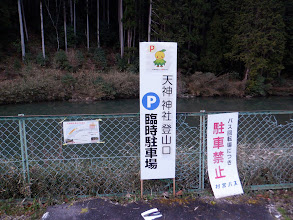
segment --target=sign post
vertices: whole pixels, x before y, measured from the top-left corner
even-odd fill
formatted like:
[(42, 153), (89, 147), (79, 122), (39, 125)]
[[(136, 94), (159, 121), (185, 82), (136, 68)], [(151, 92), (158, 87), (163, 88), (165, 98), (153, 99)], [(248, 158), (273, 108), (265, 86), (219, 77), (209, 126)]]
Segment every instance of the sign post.
[(176, 144), (176, 112), (177, 78), (177, 43), (161, 42), (144, 42), (140, 44), (140, 160), (141, 180), (152, 179), (160, 179), (175, 178), (175, 166)]
[(208, 161), (208, 170), (209, 178), (211, 185), (215, 198), (220, 198), (235, 195), (242, 194), (243, 192), (242, 186), (238, 175), (236, 158), (237, 142), (238, 114), (238, 112), (234, 113), (231, 113), (208, 115), (207, 145)]

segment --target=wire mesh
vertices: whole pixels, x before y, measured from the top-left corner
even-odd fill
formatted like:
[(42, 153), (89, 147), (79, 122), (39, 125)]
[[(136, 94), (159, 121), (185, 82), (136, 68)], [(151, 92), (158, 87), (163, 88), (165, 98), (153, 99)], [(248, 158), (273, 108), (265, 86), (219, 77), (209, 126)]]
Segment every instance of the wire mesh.
[[(74, 196), (115, 194), (140, 192), (140, 164), (139, 149), (140, 145), (139, 124), (139, 114), (129, 114), (127, 115), (86, 115), (52, 116), (0, 117), (0, 198), (23, 197), (48, 197), (64, 195)], [(238, 169), (243, 186), (293, 183), (292, 173), (293, 165), (292, 155), (293, 145), (293, 125), (292, 118), (293, 112), (279, 113), (257, 112), (253, 113), (239, 113), (238, 142)], [(203, 189), (208, 181), (206, 159), (206, 129), (207, 113), (177, 113), (176, 146), (176, 189), (196, 190)], [(100, 120), (100, 136), (103, 143), (81, 144), (64, 144), (63, 135), (63, 121), (83, 121), (85, 120)], [(172, 180), (153, 180), (144, 182), (144, 190), (157, 193), (172, 190)]]

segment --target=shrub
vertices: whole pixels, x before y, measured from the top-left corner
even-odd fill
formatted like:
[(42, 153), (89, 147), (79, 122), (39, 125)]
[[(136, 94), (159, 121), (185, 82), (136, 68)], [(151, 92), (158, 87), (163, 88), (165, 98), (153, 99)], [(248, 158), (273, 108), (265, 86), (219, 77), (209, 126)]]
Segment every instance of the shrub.
[(93, 83), (95, 84), (93, 85), (99, 86), (101, 89), (104, 95), (104, 99), (114, 99), (114, 98), (116, 94), (115, 88), (112, 86), (110, 82), (106, 82), (101, 76), (98, 76)]
[(36, 58), (36, 64), (40, 65), (41, 66), (45, 66), (48, 64), (48, 60), (49, 61), (47, 56), (44, 58), (42, 53), (39, 53)]
[(253, 95), (262, 95), (262, 96), (266, 95), (266, 88), (264, 83), (265, 79), (265, 78), (259, 75), (258, 74), (255, 78), (255, 79), (248, 80), (246, 90), (248, 94)]
[(76, 52), (76, 56), (78, 67), (82, 67), (83, 64), (85, 60), (84, 53), (83, 55), (82, 51), (78, 50)]
[(105, 53), (105, 51), (101, 48), (96, 48), (95, 50), (94, 48), (93, 54), (93, 58), (95, 62), (96, 66), (97, 69), (100, 70), (106, 70), (107, 68), (107, 59)]
[(131, 72), (132, 73), (138, 73), (139, 71), (139, 59), (135, 59), (132, 64), (129, 65), (127, 69), (127, 71)]
[(17, 59), (15, 59), (13, 65), (13, 67), (15, 71), (19, 71), (21, 68), (21, 62)]
[(54, 59), (55, 64), (55, 68), (60, 69), (70, 70), (71, 68), (70, 63), (69, 65), (68, 59), (66, 54), (63, 50), (59, 50), (61, 51), (56, 52)]
[(139, 77), (138, 75), (127, 72), (122, 72), (124, 73), (118, 72), (112, 72), (106, 75), (103, 75), (104, 81), (108, 83), (111, 83), (112, 87), (114, 88), (116, 92), (115, 97), (118, 98), (131, 98), (138, 97), (139, 93)]
[(200, 96), (233, 96), (240, 97), (244, 96), (244, 93), (245, 87), (243, 82), (235, 80), (230, 80), (229, 78), (229, 74), (225, 74), (218, 77), (217, 77), (212, 73), (208, 73), (196, 72), (196, 73), (190, 76), (186, 81), (187, 81), (188, 91), (191, 95)]
[(127, 68), (127, 60), (125, 58), (121, 58), (120, 54), (116, 54), (115, 58), (116, 58), (117, 67), (119, 71), (125, 71)]
[(67, 74), (63, 75), (61, 79), (62, 83), (66, 85), (67, 86), (74, 86), (75, 82), (76, 84), (76, 79), (74, 78), (72, 74), (68, 73), (65, 73)]

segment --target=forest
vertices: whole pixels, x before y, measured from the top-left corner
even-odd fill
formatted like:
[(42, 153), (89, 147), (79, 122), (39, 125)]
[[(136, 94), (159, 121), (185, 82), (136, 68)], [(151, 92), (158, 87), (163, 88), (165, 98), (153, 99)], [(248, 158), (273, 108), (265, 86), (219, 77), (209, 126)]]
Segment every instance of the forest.
[[(138, 73), (139, 57), (139, 41), (178, 42), (178, 72), (189, 81), (183, 85), (189, 88), (187, 92), (197, 95), (205, 95), (195, 91), (195, 85), (191, 85), (191, 81), (200, 78), (208, 78), (212, 75), (220, 79), (228, 75), (229, 80), (237, 80), (242, 82), (246, 95), (268, 95), (272, 86), (283, 87), (293, 78), (293, 0), (149, 0), (0, 0), (0, 59), (1, 81), (10, 80), (17, 78), (26, 78), (23, 68), (30, 68), (28, 72), (33, 72), (34, 68), (45, 71), (54, 68), (62, 71), (60, 78), (63, 84), (68, 84), (71, 94), (76, 89), (73, 85), (78, 79), (75, 73), (87, 69), (92, 69), (88, 63), (93, 63), (94, 72), (106, 72), (114, 66), (123, 74), (127, 72)], [(117, 95), (110, 82), (104, 82), (107, 77), (97, 76), (93, 80), (103, 89), (104, 93), (109, 93), (108, 99)], [(1, 95), (5, 95), (4, 86), (0, 91)], [(39, 98), (36, 100), (49, 99), (47, 94), (43, 94), (48, 98)], [(10, 102), (2, 98), (1, 103)], [(123, 97), (123, 93), (117, 96)]]

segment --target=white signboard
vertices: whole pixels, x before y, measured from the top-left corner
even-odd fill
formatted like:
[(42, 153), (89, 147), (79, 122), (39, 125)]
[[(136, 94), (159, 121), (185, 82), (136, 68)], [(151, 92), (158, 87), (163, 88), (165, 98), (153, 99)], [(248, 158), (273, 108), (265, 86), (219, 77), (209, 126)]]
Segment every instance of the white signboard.
[(145, 42), (140, 44), (140, 141), (141, 175), (141, 179), (154, 179), (175, 178), (175, 165), (176, 143), (176, 113), (177, 67), (177, 43), (157, 42)]
[(215, 198), (220, 198), (244, 193), (242, 187), (238, 174), (236, 157), (237, 145), (238, 113), (227, 113), (225, 114), (220, 114), (208, 115), (207, 140), (208, 166), (208, 170), (209, 178)]
[(95, 143), (99, 143), (100, 141), (99, 124), (99, 120), (94, 120), (96, 121), (73, 121), (63, 122), (63, 126), (64, 142), (66, 144), (76, 144)]

